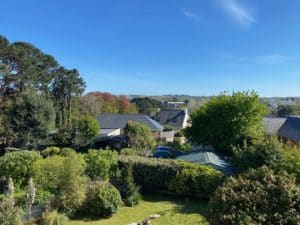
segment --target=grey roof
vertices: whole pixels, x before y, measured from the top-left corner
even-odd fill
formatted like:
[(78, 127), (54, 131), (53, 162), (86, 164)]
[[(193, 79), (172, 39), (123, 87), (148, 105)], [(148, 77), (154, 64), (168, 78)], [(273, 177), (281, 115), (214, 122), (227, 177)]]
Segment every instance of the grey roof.
[(146, 125), (153, 131), (157, 132), (158, 131), (162, 131), (164, 127), (157, 122), (146, 115), (140, 114), (102, 114), (98, 116), (97, 115), (97, 119), (100, 124), (101, 129), (114, 129), (119, 128), (123, 129), (129, 121), (133, 121), (141, 123)]
[(176, 159), (198, 164), (209, 165), (215, 169), (225, 174), (230, 174), (234, 173), (235, 170), (233, 166), (229, 163), (225, 161), (224, 157), (208, 149), (204, 149), (200, 150), (196, 150), (178, 157)]
[(299, 142), (300, 140), (300, 117), (298, 116), (289, 116), (285, 122), (279, 130), (278, 133), (279, 136), (287, 138), (291, 140)]
[(177, 130), (183, 128), (183, 125), (185, 117), (187, 113), (186, 110), (162, 110), (158, 112), (157, 112), (156, 116), (153, 118), (161, 124), (164, 125), (169, 125), (173, 127)]
[(270, 116), (266, 116), (268, 117), (264, 117), (263, 122), (264, 125), (268, 134), (272, 135), (274, 134), (278, 134), (278, 132), (279, 130), (286, 121), (287, 119), (287, 117), (282, 117)]

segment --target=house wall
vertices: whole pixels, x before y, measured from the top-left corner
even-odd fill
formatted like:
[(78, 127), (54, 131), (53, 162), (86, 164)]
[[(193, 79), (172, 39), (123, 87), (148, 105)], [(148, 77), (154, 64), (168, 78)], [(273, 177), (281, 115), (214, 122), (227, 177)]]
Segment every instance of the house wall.
[(300, 142), (299, 141), (295, 141), (285, 137), (279, 136), (278, 135), (278, 139), (285, 144), (288, 144), (294, 146), (292, 145), (300, 146)]
[(183, 127), (181, 128), (186, 128), (189, 124), (188, 125), (189, 117), (188, 111), (189, 110), (185, 109), (185, 117), (183, 123)]

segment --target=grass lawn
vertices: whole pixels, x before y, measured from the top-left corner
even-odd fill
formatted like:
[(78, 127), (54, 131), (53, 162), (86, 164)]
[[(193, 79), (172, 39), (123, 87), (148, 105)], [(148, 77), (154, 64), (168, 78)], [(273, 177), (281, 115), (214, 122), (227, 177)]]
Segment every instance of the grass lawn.
[(108, 219), (90, 220), (84, 218), (70, 221), (67, 225), (127, 225), (127, 224), (140, 221), (152, 214), (158, 214), (162, 217), (154, 221), (150, 224), (157, 225), (209, 225), (206, 219), (204, 216), (207, 205), (207, 202), (199, 200), (187, 200), (182, 198), (174, 197), (158, 194), (145, 194), (142, 200), (138, 206), (130, 208), (131, 207), (123, 207), (119, 210), (117, 214)]

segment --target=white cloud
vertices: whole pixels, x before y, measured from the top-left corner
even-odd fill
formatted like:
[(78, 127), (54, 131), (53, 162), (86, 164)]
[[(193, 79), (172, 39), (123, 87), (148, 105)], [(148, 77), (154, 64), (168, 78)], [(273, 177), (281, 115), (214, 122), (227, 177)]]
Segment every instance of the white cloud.
[(236, 55), (229, 53), (219, 52), (215, 52), (211, 55), (222, 61), (228, 63), (237, 65), (242, 64), (248, 64), (267, 65), (282, 64), (292, 62), (298, 62), (300, 59), (300, 55), (286, 55), (278, 53), (274, 53), (266, 54), (251, 56), (242, 56)]
[(195, 20), (199, 19), (199, 15), (189, 10), (183, 9), (182, 8), (182, 12), (184, 15), (185, 16), (190, 19), (194, 19)]
[(256, 19), (250, 9), (235, 0), (218, 0), (222, 7), (229, 16), (234, 20), (241, 25), (245, 27), (248, 27), (252, 25), (252, 24), (256, 22)]
[(283, 63), (287, 61), (289, 61), (297, 57), (292, 57), (280, 54), (269, 54), (265, 55), (259, 56), (255, 58), (255, 61), (262, 64), (272, 64)]

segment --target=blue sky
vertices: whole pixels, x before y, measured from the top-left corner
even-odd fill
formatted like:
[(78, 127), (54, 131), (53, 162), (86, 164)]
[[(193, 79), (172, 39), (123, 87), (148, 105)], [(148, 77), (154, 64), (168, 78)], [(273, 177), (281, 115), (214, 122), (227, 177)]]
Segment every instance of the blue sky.
[(20, 40), (32, 43), (47, 53), (54, 55), (63, 66), (78, 69), (87, 83), (87, 91), (106, 91), (118, 94), (175, 94), (208, 95), (218, 94), (222, 91), (255, 90), (262, 96), (300, 96), (300, 0), (158, 0), (37, 0), (2, 0), (1, 4), (0, 25), (0, 33), (12, 41)]

